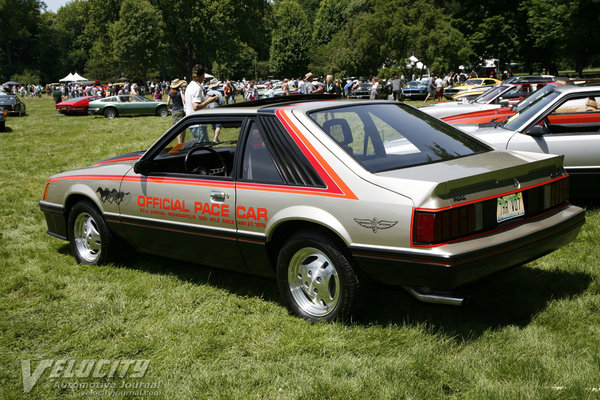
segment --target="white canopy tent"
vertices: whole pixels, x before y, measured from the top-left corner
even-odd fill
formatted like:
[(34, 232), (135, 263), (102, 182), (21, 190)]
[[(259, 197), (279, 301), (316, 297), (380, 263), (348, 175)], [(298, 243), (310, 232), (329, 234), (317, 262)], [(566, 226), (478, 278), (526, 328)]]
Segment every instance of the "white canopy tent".
[(76, 71), (74, 75), (73, 73), (73, 81), (77, 82), (80, 81), (87, 81), (89, 80), (85, 78), (80, 75), (79, 75)]
[(75, 74), (70, 73), (65, 77), (59, 80), (59, 82), (72, 82), (87, 81), (89, 80), (85, 78), (80, 75), (76, 72)]
[(72, 82), (73, 80), (73, 74), (71, 73), (70, 72), (67, 76), (59, 80), (59, 82)]

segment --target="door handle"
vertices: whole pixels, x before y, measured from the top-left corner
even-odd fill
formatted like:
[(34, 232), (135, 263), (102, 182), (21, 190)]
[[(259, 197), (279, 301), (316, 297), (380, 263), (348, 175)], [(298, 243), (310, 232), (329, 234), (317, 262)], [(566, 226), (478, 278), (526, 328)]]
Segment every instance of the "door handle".
[(229, 194), (227, 194), (223, 192), (212, 191), (210, 194), (211, 200), (213, 201), (220, 202), (224, 202), (228, 197), (229, 199)]

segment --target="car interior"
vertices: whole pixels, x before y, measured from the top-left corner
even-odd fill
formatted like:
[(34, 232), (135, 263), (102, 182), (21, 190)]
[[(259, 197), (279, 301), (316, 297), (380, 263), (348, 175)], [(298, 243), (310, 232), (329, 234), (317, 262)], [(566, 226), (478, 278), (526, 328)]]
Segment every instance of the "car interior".
[(600, 100), (600, 96), (584, 96), (582, 97), (572, 98), (563, 103), (552, 112), (545, 120), (546, 125), (549, 132), (554, 134), (575, 133), (600, 133), (600, 110), (598, 103)]

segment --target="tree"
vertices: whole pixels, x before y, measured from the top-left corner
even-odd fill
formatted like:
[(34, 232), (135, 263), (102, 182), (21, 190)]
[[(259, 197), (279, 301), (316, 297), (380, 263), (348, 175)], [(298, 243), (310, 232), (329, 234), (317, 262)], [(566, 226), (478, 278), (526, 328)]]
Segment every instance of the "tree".
[(83, 1), (73, 1), (60, 8), (56, 14), (54, 21), (54, 28), (58, 33), (58, 51), (60, 54), (60, 63), (63, 68), (63, 73), (78, 71), (84, 72), (88, 58), (89, 51), (95, 39), (85, 34), (85, 30), (88, 23), (90, 8), (90, 3)]
[(283, 0), (275, 3), (273, 16), (275, 22), (272, 37), (270, 55), (270, 65), (272, 73), (281, 77), (294, 77), (306, 74), (309, 61), (309, 48), (311, 35), (309, 22), (303, 8), (294, 0)]
[(600, 3), (593, 0), (525, 0), (522, 8), (527, 10), (528, 19), (531, 29), (530, 37), (534, 48), (538, 49), (544, 65), (553, 74), (558, 74), (557, 61), (564, 60), (575, 67), (578, 76), (583, 76), (583, 69), (593, 58), (599, 54), (597, 42), (600, 43), (600, 33), (598, 29), (600, 22)]
[(124, 0), (119, 15), (119, 20), (112, 24), (109, 31), (112, 42), (112, 52), (116, 60), (116, 64), (120, 71), (131, 79), (140, 80), (145, 79), (149, 71), (155, 63), (155, 57), (158, 57), (158, 50), (162, 36), (163, 23), (156, 9), (146, 0)]
[(330, 42), (336, 32), (340, 31), (347, 21), (344, 17), (344, 12), (348, 6), (349, 0), (322, 0), (314, 21), (312, 37), (312, 41), (313, 45), (323, 45)]
[(40, 35), (41, 16), (40, 9), (44, 4), (37, 0), (0, 0), (0, 28), (2, 32), (2, 40), (0, 40), (0, 47), (2, 47), (3, 58), (0, 67), (0, 73), (3, 79), (7, 79), (14, 73), (26, 68), (38, 67), (39, 61), (37, 50), (41, 40)]

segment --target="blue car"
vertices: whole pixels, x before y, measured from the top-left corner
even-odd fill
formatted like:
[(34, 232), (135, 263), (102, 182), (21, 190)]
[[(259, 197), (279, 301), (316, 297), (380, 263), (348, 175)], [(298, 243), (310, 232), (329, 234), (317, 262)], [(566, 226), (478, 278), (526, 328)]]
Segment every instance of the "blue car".
[(402, 93), (404, 98), (411, 99), (426, 99), (428, 92), (428, 86), (427, 82), (417, 81), (409, 81), (406, 86), (402, 88)]

